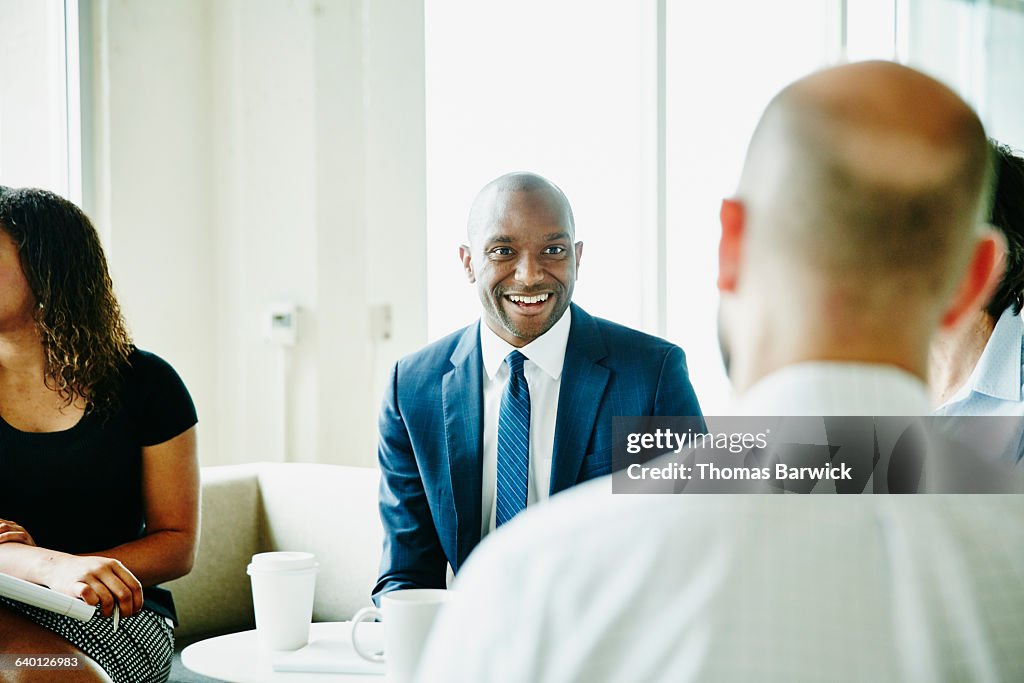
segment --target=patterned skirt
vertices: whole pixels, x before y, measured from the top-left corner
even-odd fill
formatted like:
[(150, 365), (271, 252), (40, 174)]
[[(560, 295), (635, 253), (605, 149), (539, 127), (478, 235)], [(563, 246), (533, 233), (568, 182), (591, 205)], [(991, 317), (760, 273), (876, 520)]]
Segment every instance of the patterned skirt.
[(174, 647), (173, 626), (163, 617), (145, 608), (133, 617), (121, 618), (117, 632), (113, 631), (112, 619), (97, 615), (87, 623), (5, 598), (0, 597), (0, 603), (68, 641), (97, 663), (115, 683), (164, 683), (169, 677)]

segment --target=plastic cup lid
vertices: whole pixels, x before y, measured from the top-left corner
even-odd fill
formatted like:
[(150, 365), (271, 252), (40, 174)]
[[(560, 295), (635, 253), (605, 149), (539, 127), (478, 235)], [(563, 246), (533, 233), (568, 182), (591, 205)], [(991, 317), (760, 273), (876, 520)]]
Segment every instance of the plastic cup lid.
[(314, 554), (305, 552), (279, 551), (275, 552), (258, 553), (252, 556), (252, 560), (247, 569), (247, 573), (260, 572), (270, 572), (297, 571), (314, 569), (318, 567)]

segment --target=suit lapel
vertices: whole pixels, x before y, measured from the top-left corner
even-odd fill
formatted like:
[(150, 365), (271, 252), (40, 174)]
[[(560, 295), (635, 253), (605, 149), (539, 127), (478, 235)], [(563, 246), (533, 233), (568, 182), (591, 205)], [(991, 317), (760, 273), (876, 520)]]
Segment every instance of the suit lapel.
[(550, 493), (554, 494), (576, 484), (583, 458), (592, 433), (603, 394), (610, 377), (610, 370), (596, 362), (608, 355), (596, 321), (573, 303), (572, 319), (561, 380), (557, 412), (550, 487)]
[(456, 519), (457, 566), (452, 567), (456, 571), (480, 538), (481, 519), (482, 459), (482, 363), (479, 339), (479, 322), (466, 330), (450, 358), (453, 368), (443, 376), (441, 389), (448, 460)]

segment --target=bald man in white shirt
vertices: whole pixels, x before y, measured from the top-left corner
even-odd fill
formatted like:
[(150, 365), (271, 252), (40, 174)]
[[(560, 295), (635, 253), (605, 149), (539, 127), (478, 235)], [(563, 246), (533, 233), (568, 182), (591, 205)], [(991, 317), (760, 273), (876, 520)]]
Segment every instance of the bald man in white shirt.
[[(456, 583), (456, 600), (440, 617), (420, 668), (420, 681), (565, 682), (1024, 680), (1024, 522), (1024, 500), (1016, 496), (613, 496), (608, 481), (598, 479), (519, 519), (501, 537), (483, 544)], [(768, 415), (924, 415), (930, 409), (926, 381), (929, 342), (937, 329), (952, 327), (987, 298), (998, 249), (996, 239), (977, 230), (988, 164), (984, 128), (969, 107), (949, 89), (916, 71), (890, 63), (867, 62), (824, 70), (791, 84), (770, 103), (752, 139), (737, 196), (722, 203), (719, 272), (723, 356), (737, 394), (737, 413)]]

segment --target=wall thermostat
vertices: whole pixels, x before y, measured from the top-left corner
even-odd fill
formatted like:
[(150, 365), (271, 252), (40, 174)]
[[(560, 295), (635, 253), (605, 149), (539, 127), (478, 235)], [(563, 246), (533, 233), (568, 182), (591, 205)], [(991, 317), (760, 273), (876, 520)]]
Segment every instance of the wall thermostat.
[(272, 344), (282, 346), (292, 346), (296, 344), (298, 336), (298, 307), (295, 303), (284, 302), (271, 304), (267, 309), (264, 328), (265, 338)]

